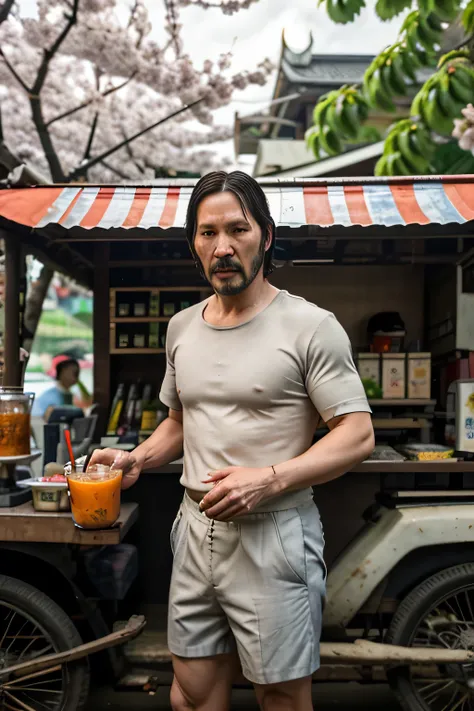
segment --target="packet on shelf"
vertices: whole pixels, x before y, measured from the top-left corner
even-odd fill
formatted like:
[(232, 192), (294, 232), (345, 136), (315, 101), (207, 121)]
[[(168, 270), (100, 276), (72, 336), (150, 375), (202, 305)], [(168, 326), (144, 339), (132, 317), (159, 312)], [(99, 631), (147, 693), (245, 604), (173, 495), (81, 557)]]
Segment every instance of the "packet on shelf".
[(122, 471), (99, 465), (93, 465), (85, 471), (72, 471), (67, 475), (70, 498), (72, 515), (75, 523), (78, 527), (86, 529), (102, 529), (112, 527), (116, 522), (120, 513), (120, 502)]

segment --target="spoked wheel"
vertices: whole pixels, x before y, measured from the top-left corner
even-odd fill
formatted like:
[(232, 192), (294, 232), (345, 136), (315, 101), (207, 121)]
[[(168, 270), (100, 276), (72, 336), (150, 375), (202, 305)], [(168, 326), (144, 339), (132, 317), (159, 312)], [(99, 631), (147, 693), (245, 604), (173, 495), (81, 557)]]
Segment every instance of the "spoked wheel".
[[(15, 579), (0, 575), (0, 672), (22, 662), (30, 661), (46, 655), (65, 650), (81, 644), (81, 639), (75, 627), (67, 615), (55, 602), (33, 587)], [(78, 711), (83, 708), (87, 697), (89, 677), (87, 661), (79, 660), (73, 663), (60, 665), (46, 672), (42, 671), (19, 677), (7, 673), (0, 676), (0, 711)]]
[[(407, 646), (474, 650), (474, 564), (463, 564), (437, 573), (411, 592), (400, 605), (394, 617), (386, 639), (388, 643)], [(474, 664), (433, 665), (431, 666), (401, 666), (388, 671), (389, 681), (405, 711), (474, 711)]]

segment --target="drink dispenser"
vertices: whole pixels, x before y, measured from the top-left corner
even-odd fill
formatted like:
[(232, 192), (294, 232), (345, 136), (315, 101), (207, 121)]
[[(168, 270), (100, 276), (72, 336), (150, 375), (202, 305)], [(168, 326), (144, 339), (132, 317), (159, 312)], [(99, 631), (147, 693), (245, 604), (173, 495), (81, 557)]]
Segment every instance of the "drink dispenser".
[(31, 409), (34, 397), (33, 395), (23, 392), (22, 387), (0, 387), (0, 458), (7, 457), (18, 457), (30, 454), (30, 425)]

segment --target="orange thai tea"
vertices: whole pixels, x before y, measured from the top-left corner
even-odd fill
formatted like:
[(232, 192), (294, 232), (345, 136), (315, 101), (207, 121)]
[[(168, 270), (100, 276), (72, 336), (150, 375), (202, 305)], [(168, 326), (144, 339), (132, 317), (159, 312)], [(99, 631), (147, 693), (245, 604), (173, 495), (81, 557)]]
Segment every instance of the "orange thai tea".
[(114, 525), (120, 515), (120, 499), (122, 476), (122, 471), (113, 469), (102, 465), (91, 465), (86, 472), (78, 471), (73, 471), (67, 476), (70, 498), (72, 516), (76, 525), (81, 528), (88, 529), (101, 529), (108, 528)]
[(30, 454), (30, 416), (28, 413), (12, 412), (2, 412), (0, 415), (0, 456), (4, 457), (11, 456), (18, 456)]

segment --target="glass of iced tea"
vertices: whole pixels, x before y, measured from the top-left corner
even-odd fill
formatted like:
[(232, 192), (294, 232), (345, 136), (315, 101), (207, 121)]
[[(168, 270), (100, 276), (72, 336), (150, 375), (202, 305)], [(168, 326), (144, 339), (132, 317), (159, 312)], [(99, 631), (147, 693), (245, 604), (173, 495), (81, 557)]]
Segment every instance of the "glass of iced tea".
[(108, 465), (90, 465), (85, 472), (79, 469), (71, 471), (67, 476), (72, 515), (75, 525), (83, 529), (102, 529), (112, 527), (116, 522), (120, 513), (120, 500), (122, 476), (122, 471), (118, 469), (111, 469)]

